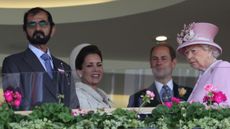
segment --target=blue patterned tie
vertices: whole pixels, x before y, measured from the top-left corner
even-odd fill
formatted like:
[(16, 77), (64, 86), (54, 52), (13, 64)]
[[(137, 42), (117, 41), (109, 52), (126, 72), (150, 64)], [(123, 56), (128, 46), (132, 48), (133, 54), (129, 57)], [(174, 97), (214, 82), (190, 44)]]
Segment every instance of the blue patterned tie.
[(46, 70), (50, 77), (53, 78), (52, 70), (51, 61), (51, 57), (46, 53), (45, 53), (40, 57), (44, 60), (45, 64)]
[(163, 102), (171, 102), (172, 94), (172, 90), (166, 85), (164, 85), (161, 90), (160, 92), (161, 98)]

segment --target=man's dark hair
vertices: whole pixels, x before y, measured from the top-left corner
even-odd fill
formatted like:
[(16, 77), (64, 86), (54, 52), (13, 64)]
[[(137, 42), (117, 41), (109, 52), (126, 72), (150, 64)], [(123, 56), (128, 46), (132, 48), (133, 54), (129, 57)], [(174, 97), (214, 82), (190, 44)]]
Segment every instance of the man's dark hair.
[(26, 31), (27, 24), (28, 20), (27, 22), (28, 15), (33, 15), (33, 16), (41, 12), (45, 12), (47, 14), (49, 23), (50, 23), (50, 24), (52, 28), (55, 24), (53, 21), (52, 16), (48, 11), (44, 9), (39, 7), (34, 7), (36, 8), (33, 8), (27, 11), (24, 15), (24, 19), (23, 24), (24, 22), (23, 26), (23, 30)]
[(100, 56), (102, 62), (103, 58), (102, 60), (102, 54), (101, 52), (96, 45), (90, 45), (88, 46), (87, 46), (80, 50), (80, 51), (76, 58), (75, 63), (75, 68), (79, 70), (83, 69), (82, 68), (82, 65), (84, 62), (86, 56), (90, 54), (96, 54)]
[(153, 52), (155, 48), (161, 47), (164, 46), (162, 47), (167, 47), (169, 50), (170, 55), (172, 60), (176, 58), (176, 53), (173, 47), (166, 43), (160, 43), (156, 45), (151, 48), (150, 53), (150, 57), (151, 59), (152, 52)]

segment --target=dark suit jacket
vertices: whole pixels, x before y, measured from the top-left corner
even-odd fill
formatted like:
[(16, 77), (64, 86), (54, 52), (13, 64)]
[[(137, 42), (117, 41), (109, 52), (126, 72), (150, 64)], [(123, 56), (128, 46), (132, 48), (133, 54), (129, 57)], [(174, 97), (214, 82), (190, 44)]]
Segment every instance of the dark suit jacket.
[[(16, 88), (20, 90), (22, 94), (22, 101), (19, 110), (29, 110), (35, 106), (44, 103), (59, 102), (58, 95), (64, 95), (64, 100), (62, 100), (67, 107), (74, 108), (78, 108), (79, 104), (74, 86), (72, 82), (71, 75), (71, 71), (69, 65), (58, 59), (53, 56), (52, 57), (54, 68), (53, 78), (50, 77), (43, 67), (39, 60), (33, 52), (28, 48), (26, 50), (20, 53), (9, 56), (4, 59), (2, 71), (3, 75), (3, 88), (5, 89), (10, 86)], [(64, 70), (65, 72), (61, 71)]]
[[(142, 90), (130, 96), (129, 100), (128, 107), (140, 107), (141, 103), (142, 105), (142, 100), (141, 96), (146, 94), (146, 90), (150, 90), (150, 91), (154, 92), (155, 96), (153, 101), (152, 99), (149, 104), (148, 102), (147, 104), (143, 106), (146, 107), (154, 107), (158, 105), (159, 104), (161, 104), (161, 101), (160, 96), (155, 85), (155, 83), (153, 83), (149, 88), (145, 89)], [(188, 98), (192, 90), (191, 88), (183, 87), (184, 88), (185, 88), (187, 92), (186, 93), (185, 95), (181, 96), (179, 96), (179, 89), (180, 87), (174, 82), (173, 81), (174, 97), (180, 98), (182, 101), (186, 101)]]

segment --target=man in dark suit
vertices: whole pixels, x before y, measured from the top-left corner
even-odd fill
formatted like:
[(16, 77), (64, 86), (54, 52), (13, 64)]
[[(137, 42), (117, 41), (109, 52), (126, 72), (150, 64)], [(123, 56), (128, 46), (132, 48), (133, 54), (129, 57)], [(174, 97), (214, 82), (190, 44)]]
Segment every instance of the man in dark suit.
[(130, 96), (129, 101), (128, 107), (139, 107), (142, 103), (142, 98), (141, 96), (145, 95), (147, 90), (152, 91), (155, 95), (154, 99), (149, 101), (151, 102), (143, 106), (146, 107), (154, 107), (164, 102), (170, 101), (173, 96), (181, 99), (182, 100), (186, 101), (190, 94), (192, 90), (191, 88), (183, 87), (178, 86), (173, 80), (172, 77), (172, 72), (176, 65), (176, 54), (173, 48), (169, 45), (165, 43), (164, 43), (159, 44), (155, 45), (157, 46), (153, 46), (150, 52), (150, 65), (155, 79), (153, 84), (149, 87), (138, 92)]
[(56, 103), (61, 101), (67, 106), (71, 108), (77, 108), (79, 105), (74, 86), (72, 82), (70, 71), (71, 71), (70, 66), (55, 57), (51, 54), (47, 44), (49, 40), (53, 35), (55, 31), (55, 25), (52, 18), (51, 14), (46, 10), (42, 8), (37, 7), (29, 10), (24, 14), (24, 22), (23, 29), (26, 35), (29, 42), (28, 47), (25, 51), (15, 54), (9, 56), (4, 59), (2, 71), (3, 75), (3, 86), (5, 90), (10, 87), (12, 87), (20, 91), (22, 95), (22, 101), (18, 110), (30, 110), (35, 106), (44, 103)]

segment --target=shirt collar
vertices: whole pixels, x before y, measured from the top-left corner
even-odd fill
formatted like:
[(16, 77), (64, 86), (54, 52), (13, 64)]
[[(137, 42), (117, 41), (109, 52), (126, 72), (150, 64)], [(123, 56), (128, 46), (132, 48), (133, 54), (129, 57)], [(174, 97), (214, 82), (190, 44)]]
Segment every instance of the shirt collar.
[[(160, 82), (155, 80), (155, 83), (158, 93), (160, 93), (161, 89), (164, 84), (163, 84)], [(173, 83), (172, 79), (168, 81), (166, 85), (170, 87), (169, 88), (173, 91)]]
[[(46, 52), (44, 52), (36, 47), (29, 43), (28, 48), (29, 46), (29, 49), (38, 57), (36, 58), (41, 58), (41, 56)], [(52, 60), (52, 57), (50, 53), (50, 51), (48, 48), (47, 53), (51, 58)]]

